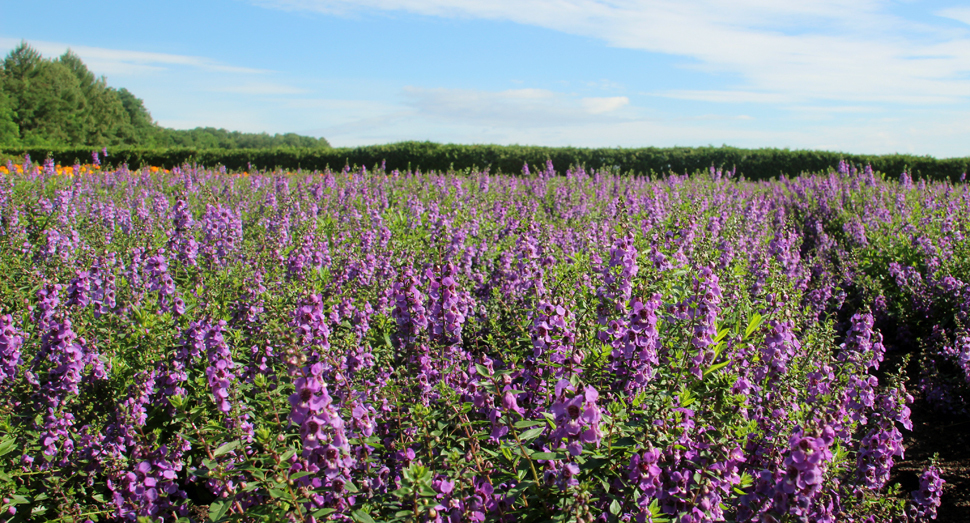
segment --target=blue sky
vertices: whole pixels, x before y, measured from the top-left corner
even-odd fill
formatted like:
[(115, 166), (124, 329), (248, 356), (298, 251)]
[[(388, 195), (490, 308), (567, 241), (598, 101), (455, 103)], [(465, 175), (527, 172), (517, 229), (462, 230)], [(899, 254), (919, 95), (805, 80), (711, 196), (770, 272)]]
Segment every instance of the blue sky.
[(292, 132), (325, 137), (335, 146), (351, 146), (407, 140), (604, 147), (719, 145), (824, 149), (858, 153), (908, 153), (941, 157), (970, 156), (970, 6), (958, 1), (732, 0), (330, 0), (100, 1), (0, 1), (0, 50), (4, 55), (23, 39), (50, 57), (70, 47), (111, 86), (126, 87), (142, 99), (160, 125), (178, 128), (209, 126), (252, 132)]

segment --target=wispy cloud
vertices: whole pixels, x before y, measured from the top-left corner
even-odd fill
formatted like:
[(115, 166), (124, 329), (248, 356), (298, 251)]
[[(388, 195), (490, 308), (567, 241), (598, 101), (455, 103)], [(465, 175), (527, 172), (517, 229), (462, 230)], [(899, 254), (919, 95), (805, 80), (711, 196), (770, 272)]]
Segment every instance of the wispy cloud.
[(935, 14), (939, 16), (948, 18), (959, 21), (970, 26), (970, 7), (953, 7), (937, 11)]
[[(89, 69), (100, 74), (122, 74), (126, 75), (159, 73), (174, 68), (190, 68), (210, 72), (252, 75), (269, 73), (270, 71), (230, 65), (206, 58), (197, 56), (113, 49), (85, 46), (80, 46), (57, 42), (31, 40), (29, 44), (43, 54), (49, 56), (57, 56), (70, 49), (84, 60)], [(5, 53), (19, 45), (21, 41), (11, 38), (0, 37), (0, 51)]]
[(940, 157), (963, 155), (965, 139), (970, 131), (970, 112), (915, 111), (893, 113), (891, 118), (858, 117), (852, 112), (827, 118), (818, 117), (810, 112), (796, 126), (783, 124), (746, 115), (710, 114), (695, 116), (668, 115), (617, 121), (574, 122), (555, 126), (521, 125), (517, 121), (493, 125), (486, 121), (453, 118), (444, 121), (412, 110), (359, 119), (343, 125), (315, 128), (314, 132), (325, 136), (336, 146), (385, 143), (404, 140), (428, 140), (453, 143), (472, 143), (527, 144), (556, 146), (623, 147), (723, 144), (749, 148), (772, 147), (875, 153), (899, 152), (936, 155)]
[(659, 96), (677, 99), (718, 103), (761, 103), (774, 104), (785, 103), (793, 101), (793, 96), (779, 93), (767, 92), (716, 90), (674, 90), (665, 92), (651, 93)]
[(517, 89), (494, 92), (490, 91), (468, 89), (424, 88), (411, 86), (404, 89), (405, 105), (415, 110), (419, 115), (444, 121), (457, 122), (476, 125), (543, 127), (622, 121), (629, 118), (629, 114), (623, 114), (618, 110), (630, 104), (628, 97), (582, 98), (544, 89)]
[(610, 113), (629, 104), (629, 99), (623, 95), (616, 97), (590, 97), (581, 99), (581, 105), (588, 113), (597, 115), (600, 114)]
[[(761, 92), (788, 99), (838, 101), (875, 101), (921, 105), (970, 100), (970, 38), (967, 34), (925, 24), (916, 24), (891, 14), (888, 0), (864, 0), (853, 2), (834, 0), (804, 0), (796, 3), (770, 0), (549, 0), (538, 2), (510, 0), (260, 0), (258, 5), (290, 10), (313, 11), (330, 14), (400, 11), (438, 17), (502, 20), (601, 39), (609, 45), (691, 58), (685, 66), (710, 72), (737, 74), (743, 79), (740, 91)], [(966, 19), (965, 8), (943, 11), (952, 18)]]
[(255, 95), (288, 95), (305, 94), (309, 92), (307, 89), (300, 88), (290, 85), (268, 82), (247, 82), (238, 84), (234, 83), (228, 85), (220, 86), (214, 89), (217, 92), (222, 92)]

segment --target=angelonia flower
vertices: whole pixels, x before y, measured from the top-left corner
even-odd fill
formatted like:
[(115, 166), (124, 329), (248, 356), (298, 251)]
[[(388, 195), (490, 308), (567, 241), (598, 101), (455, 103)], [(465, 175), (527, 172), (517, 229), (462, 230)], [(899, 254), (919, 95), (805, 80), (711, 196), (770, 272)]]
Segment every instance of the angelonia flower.
[(624, 388), (631, 400), (653, 378), (655, 369), (659, 364), (659, 355), (661, 347), (657, 325), (658, 319), (656, 313), (662, 307), (660, 294), (656, 294), (644, 303), (637, 299), (633, 301), (629, 317), (625, 319), (610, 320), (608, 330), (600, 333), (600, 340), (611, 341), (612, 347), (610, 354), (610, 368), (616, 378), (624, 383)]
[(134, 521), (142, 517), (153, 519), (162, 518), (173, 515), (184, 517), (189, 513), (186, 506), (187, 492), (181, 488), (179, 478), (183, 465), (179, 457), (184, 448), (172, 447), (163, 445), (134, 465), (132, 470), (113, 480), (108, 480), (108, 485), (112, 492), (112, 502), (118, 515), (125, 520)]
[(89, 272), (90, 282), (90, 291), (89, 298), (94, 307), (94, 312), (96, 319), (113, 311), (117, 305), (116, 296), (117, 283), (115, 275), (112, 269), (115, 262), (112, 256), (106, 259), (97, 261), (93, 264)]
[(287, 256), (285, 261), (289, 277), (295, 280), (299, 281), (303, 280), (311, 269), (318, 269), (324, 266), (329, 266), (332, 262), (326, 242), (317, 243), (308, 235), (302, 241), (299, 247), (292, 249)]
[(460, 343), (462, 326), (464, 322), (468, 307), (459, 292), (456, 280), (457, 272), (455, 266), (449, 262), (442, 270), (441, 277), (432, 279), (428, 287), (428, 296), (432, 304), (428, 313), (429, 323), (429, 334), (445, 343)]
[(135, 378), (136, 385), (132, 387), (128, 398), (119, 404), (119, 410), (123, 412), (123, 417), (129, 422), (136, 427), (140, 427), (145, 425), (147, 421), (148, 406), (154, 393), (157, 382), (157, 373), (153, 370), (140, 373)]
[(602, 415), (597, 403), (599, 396), (598, 392), (591, 386), (586, 386), (582, 393), (571, 395), (576, 392), (576, 388), (567, 380), (563, 379), (556, 384), (555, 396), (556, 400), (549, 409), (554, 418), (557, 428), (550, 434), (550, 442), (556, 446), (564, 446), (571, 455), (578, 456), (582, 453), (584, 444), (599, 445), (602, 434), (600, 426)]
[(209, 329), (207, 323), (199, 321), (190, 323), (188, 327), (182, 332), (181, 340), (170, 356), (164, 367), (164, 371), (160, 373), (156, 380), (157, 385), (161, 392), (163, 397), (176, 396), (184, 396), (187, 392), (183, 385), (189, 378), (188, 371), (194, 361), (200, 358), (202, 354), (207, 354), (206, 337)]
[(44, 162), (43, 167), (43, 171), (46, 176), (52, 176), (56, 175), (56, 171), (55, 164), (52, 158), (47, 158)]
[(190, 266), (196, 266), (199, 249), (199, 245), (195, 238), (193, 233), (195, 222), (186, 202), (180, 199), (176, 201), (172, 214), (173, 228), (169, 235), (168, 248), (176, 254), (176, 258), (183, 263)]
[[(295, 312), (292, 324), (298, 341), (303, 348), (308, 349), (310, 358), (316, 358), (321, 354), (325, 354), (330, 348), (330, 337), (331, 333), (323, 306), (322, 296), (315, 294), (304, 300)], [(289, 355), (291, 365), (297, 365), (307, 358), (307, 354), (302, 353)]]
[(77, 271), (74, 279), (72, 279), (67, 289), (67, 298), (66, 305), (76, 305), (82, 308), (87, 306), (90, 302), (90, 298), (92, 283), (90, 280), (90, 273), (87, 271)]
[(0, 389), (1, 389), (13, 382), (17, 376), (18, 368), (21, 363), (21, 350), (24, 339), (23, 333), (14, 324), (12, 317), (9, 315), (0, 315)]
[(229, 413), (232, 407), (230, 401), (230, 389), (232, 381), (236, 378), (232, 371), (235, 366), (230, 350), (225, 341), (223, 332), (226, 326), (226, 322), (221, 320), (208, 328), (205, 338), (206, 353), (210, 364), (206, 369), (206, 376), (218, 409), (224, 413)]
[[(356, 459), (352, 456), (344, 419), (339, 415), (322, 376), (324, 365), (318, 362), (303, 369), (301, 376), (294, 381), (295, 391), (289, 398), (291, 409), (289, 419), (291, 423), (298, 426), (303, 445), (302, 461), (299, 466), (299, 470), (306, 470), (314, 475), (306, 477), (305, 483), (311, 484), (315, 487), (327, 488), (330, 492), (315, 500), (316, 505), (323, 505), (348, 494), (343, 488), (349, 478)], [(357, 413), (363, 415), (363, 410)]]
[(754, 376), (759, 382), (768, 376), (775, 377), (784, 375), (787, 370), (788, 362), (797, 354), (801, 347), (799, 342), (794, 333), (790, 322), (781, 322), (777, 320), (769, 320), (768, 325), (768, 331), (761, 349), (761, 364), (755, 369)]
[(698, 378), (702, 378), (703, 366), (712, 364), (714, 354), (707, 349), (713, 345), (717, 332), (717, 316), (720, 311), (721, 291), (717, 275), (709, 267), (702, 267), (695, 281), (696, 301), (690, 310), (690, 314), (693, 326), (693, 336), (690, 344), (697, 350), (697, 354), (691, 358), (691, 372)]
[(208, 205), (202, 220), (202, 229), (204, 240), (201, 244), (201, 249), (207, 258), (218, 265), (223, 265), (229, 262), (229, 258), (241, 247), (242, 239), (242, 222), (232, 210), (218, 203), (216, 206)]
[(962, 371), (964, 381), (970, 384), (970, 334), (964, 334), (957, 337), (953, 344), (946, 345), (941, 349), (941, 353), (946, 356)]
[(572, 324), (573, 317), (565, 307), (540, 300), (531, 328), (531, 336), (534, 349), (532, 354), (535, 359), (541, 358), (550, 362), (555, 365), (553, 373), (561, 376), (567, 369), (582, 362), (582, 354), (574, 350), (575, 334)]
[(42, 347), (38, 356), (45, 355), (46, 362), (35, 362), (35, 369), (39, 365), (44, 365), (50, 368), (41, 386), (41, 393), (51, 408), (58, 409), (68, 398), (79, 394), (82, 381), (89, 376), (94, 379), (103, 379), (107, 374), (97, 352), (86, 347), (84, 339), (79, 339), (72, 329), (72, 322), (66, 319), (60, 322), (51, 321), (44, 330), (41, 340)]
[(169, 273), (167, 259), (162, 253), (146, 258), (145, 267), (148, 276), (146, 279), (149, 290), (157, 291), (162, 299), (172, 296), (175, 292), (175, 285), (174, 281)]
[(922, 471), (920, 478), (920, 485), (918, 490), (912, 492), (912, 503), (909, 505), (907, 513), (913, 521), (924, 521), (936, 519), (938, 509), (941, 505), (941, 498), (944, 481), (940, 476), (940, 470), (935, 466), (929, 466)]
[(392, 315), (398, 326), (399, 337), (397, 341), (400, 346), (410, 345), (416, 342), (420, 333), (428, 327), (428, 318), (424, 304), (425, 298), (419, 287), (419, 282), (411, 269), (407, 267), (404, 272), (393, 285), (391, 298), (394, 304)]
[(789, 439), (784, 458), (776, 471), (764, 470), (758, 474), (753, 493), (743, 497), (739, 515), (744, 520), (754, 520), (758, 512), (770, 521), (788, 513), (800, 520), (835, 522), (832, 512), (834, 508), (822, 494), (827, 481), (825, 477), (833, 458), (830, 448), (835, 440), (835, 431), (829, 426), (824, 426), (816, 436), (810, 436), (800, 430), (796, 430)]
[(658, 466), (658, 462), (661, 456), (661, 452), (658, 449), (648, 448), (640, 452), (634, 453), (631, 457), (629, 465), (627, 469), (628, 479), (636, 485), (645, 500), (656, 498), (661, 487), (662, 489), (662, 469)]
[(885, 349), (881, 342), (882, 338), (879, 333), (873, 331), (874, 320), (872, 314), (868, 313), (861, 314), (857, 313), (851, 318), (851, 326), (841, 347), (839, 358), (843, 362), (858, 364), (868, 368), (877, 369), (883, 358)]
[[(610, 259), (607, 266), (603, 268), (603, 278), (604, 286), (597, 291), (598, 295), (606, 304), (600, 313), (602, 322), (616, 312), (625, 313), (631, 297), (632, 287), (632, 279), (638, 274), (639, 268), (637, 261), (637, 251), (632, 237), (617, 238), (614, 245), (610, 250)], [(610, 310), (610, 304), (615, 311)]]
[(902, 435), (894, 425), (886, 424), (880, 424), (862, 438), (857, 460), (858, 473), (863, 485), (872, 489), (880, 489), (888, 482), (895, 457), (903, 458), (904, 451)]

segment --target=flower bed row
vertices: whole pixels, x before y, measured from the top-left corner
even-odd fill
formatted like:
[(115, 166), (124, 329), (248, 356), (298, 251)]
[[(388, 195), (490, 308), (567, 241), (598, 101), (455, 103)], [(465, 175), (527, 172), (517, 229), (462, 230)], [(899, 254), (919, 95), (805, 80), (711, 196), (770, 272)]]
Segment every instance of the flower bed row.
[(0, 389), (9, 400), (0, 405), (0, 487), (4, 517), (12, 521), (256, 520), (339, 521), (914, 521), (934, 518), (942, 490), (938, 469), (927, 467), (913, 493), (888, 483), (894, 464), (905, 458), (901, 434), (911, 429), (907, 381), (942, 409), (965, 410), (970, 351), (966, 327), (970, 198), (964, 184), (889, 181), (870, 171), (850, 170), (756, 184), (716, 172), (651, 180), (572, 170), (559, 174), (551, 166), (527, 177), (415, 172), (231, 173), (185, 167), (168, 171), (93, 170), (65, 178), (42, 168), (11, 170), (0, 182)]

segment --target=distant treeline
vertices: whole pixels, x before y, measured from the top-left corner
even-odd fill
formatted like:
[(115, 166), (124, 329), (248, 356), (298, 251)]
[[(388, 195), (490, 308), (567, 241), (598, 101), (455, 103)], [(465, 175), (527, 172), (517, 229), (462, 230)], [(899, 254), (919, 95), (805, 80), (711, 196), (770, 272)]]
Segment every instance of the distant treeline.
[(327, 140), (287, 133), (275, 135), (233, 132), (209, 127), (190, 130), (178, 130), (161, 127), (152, 118), (143, 101), (124, 88), (118, 89), (107, 86), (105, 77), (96, 77), (75, 53), (69, 51), (55, 59), (48, 59), (24, 42), (6, 56), (0, 68), (0, 147), (19, 146), (87, 146), (98, 147), (129, 146), (149, 148), (237, 149), (241, 148), (256, 149), (288, 147), (329, 148)]
[[(917, 178), (959, 180), (970, 165), (970, 158), (938, 159), (926, 156), (896, 155), (863, 155), (821, 151), (776, 149), (743, 149), (730, 147), (618, 148), (591, 148), (440, 144), (428, 142), (403, 142), (394, 144), (347, 148), (315, 149), (264, 149), (208, 150), (181, 148), (156, 149), (124, 148), (109, 149), (108, 163), (116, 165), (173, 167), (189, 163), (212, 167), (220, 165), (233, 170), (258, 169), (317, 170), (365, 166), (370, 169), (384, 164), (386, 169), (439, 171), (488, 168), (493, 173), (519, 173), (527, 162), (532, 170), (543, 168), (549, 159), (560, 173), (570, 166), (584, 166), (587, 170), (607, 168), (638, 175), (671, 173), (692, 173), (712, 167), (736, 171), (738, 175), (754, 180), (835, 169), (842, 160), (861, 169), (868, 164), (875, 170), (894, 177), (905, 171)], [(49, 156), (62, 165), (90, 161), (91, 148), (37, 148), (2, 148), (1, 155), (21, 157), (27, 152), (36, 163)]]

